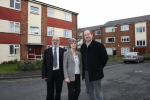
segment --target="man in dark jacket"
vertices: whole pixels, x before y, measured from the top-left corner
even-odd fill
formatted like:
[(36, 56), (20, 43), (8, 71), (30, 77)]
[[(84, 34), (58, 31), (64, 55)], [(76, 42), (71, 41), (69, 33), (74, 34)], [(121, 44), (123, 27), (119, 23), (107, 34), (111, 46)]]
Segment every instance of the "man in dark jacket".
[(108, 58), (108, 56), (105, 48), (104, 45), (94, 40), (92, 40), (93, 35), (92, 34), (90, 31), (91, 30), (85, 30), (84, 33), (84, 38), (86, 42), (82, 44), (81, 48), (82, 58), (84, 73), (85, 80), (88, 96), (89, 94), (89, 100), (103, 100), (102, 92), (101, 87), (101, 83), (102, 79), (104, 76), (103, 72), (103, 68), (104, 68), (107, 62)]

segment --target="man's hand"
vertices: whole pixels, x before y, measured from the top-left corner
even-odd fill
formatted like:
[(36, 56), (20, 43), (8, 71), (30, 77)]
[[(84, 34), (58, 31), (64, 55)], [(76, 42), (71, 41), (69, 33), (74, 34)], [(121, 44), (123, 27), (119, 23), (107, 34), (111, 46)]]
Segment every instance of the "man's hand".
[(42, 78), (46, 81), (48, 79), (46, 78)]
[(65, 81), (68, 83), (70, 83), (70, 81), (68, 77), (66, 77)]

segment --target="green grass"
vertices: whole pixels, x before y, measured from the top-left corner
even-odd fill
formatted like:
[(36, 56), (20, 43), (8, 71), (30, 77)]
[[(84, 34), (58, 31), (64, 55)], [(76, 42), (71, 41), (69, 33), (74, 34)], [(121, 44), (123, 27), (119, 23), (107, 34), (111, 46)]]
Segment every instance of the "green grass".
[(17, 64), (0, 64), (0, 74), (5, 74), (16, 73), (23, 72), (16, 69), (19, 69), (17, 68)]
[(114, 61), (113, 61), (113, 57), (109, 57), (108, 62), (112, 62), (119, 60), (123, 60), (123, 57), (114, 57)]

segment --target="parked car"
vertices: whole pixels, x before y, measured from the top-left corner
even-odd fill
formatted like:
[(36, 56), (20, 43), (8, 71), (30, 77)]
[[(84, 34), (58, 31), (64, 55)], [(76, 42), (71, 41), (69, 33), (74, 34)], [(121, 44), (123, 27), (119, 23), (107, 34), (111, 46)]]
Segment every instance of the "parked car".
[(131, 62), (135, 62), (140, 63), (138, 62), (144, 61), (144, 59), (143, 55), (142, 55), (138, 52), (128, 52), (127, 54), (123, 56), (123, 59), (124, 63)]

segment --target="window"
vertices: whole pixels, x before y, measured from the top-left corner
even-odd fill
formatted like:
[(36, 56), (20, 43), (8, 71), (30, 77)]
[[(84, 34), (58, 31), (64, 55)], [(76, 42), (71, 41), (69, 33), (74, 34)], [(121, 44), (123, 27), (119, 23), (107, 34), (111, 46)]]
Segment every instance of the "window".
[(72, 14), (64, 12), (63, 17), (63, 19), (68, 21), (72, 21)]
[(55, 12), (54, 9), (50, 8), (48, 8), (48, 16), (50, 17), (54, 17), (55, 16)]
[(113, 37), (107, 37), (105, 39), (107, 44), (108, 43), (113, 43), (111, 42), (115, 43), (115, 37), (111, 38)]
[(38, 7), (30, 6), (30, 12), (35, 14), (39, 14), (39, 8)]
[(130, 51), (129, 48), (129, 47), (125, 48), (121, 48), (121, 55), (124, 55)]
[(9, 45), (9, 55), (20, 55), (20, 45)]
[(101, 43), (101, 39), (95, 39), (95, 41), (99, 42), (100, 43)]
[(10, 7), (15, 9), (20, 10), (20, 0), (10, 0)]
[[(106, 48), (107, 53), (108, 55), (112, 55), (113, 53), (112, 52), (112, 48)], [(114, 49), (115, 51), (115, 48)]]
[(112, 28), (114, 33), (115, 31), (114, 27), (107, 27), (106, 29), (105, 27), (105, 32), (108, 33), (108, 32), (112, 32)]
[(63, 36), (65, 37), (72, 38), (72, 30), (63, 30)]
[(122, 36), (121, 38), (121, 42), (129, 42), (129, 36)]
[(145, 40), (138, 40), (137, 42), (137, 46), (145, 46), (146, 44), (145, 45)]
[(20, 33), (20, 23), (18, 22), (9, 22), (9, 31), (12, 32)]
[(47, 36), (54, 36), (54, 27), (47, 27)]
[(97, 31), (95, 31), (95, 35), (101, 35), (101, 31), (99, 30)]
[(129, 25), (121, 25), (121, 31), (124, 31), (129, 30)]
[(63, 46), (63, 48), (67, 50), (67, 51), (71, 49), (70, 48), (69, 46)]
[(139, 33), (145, 32), (145, 27), (137, 27), (136, 29), (138, 34)]
[(52, 47), (52, 45), (47, 45), (47, 49), (48, 48)]
[(37, 27), (30, 27), (30, 34), (39, 34), (39, 28)]

